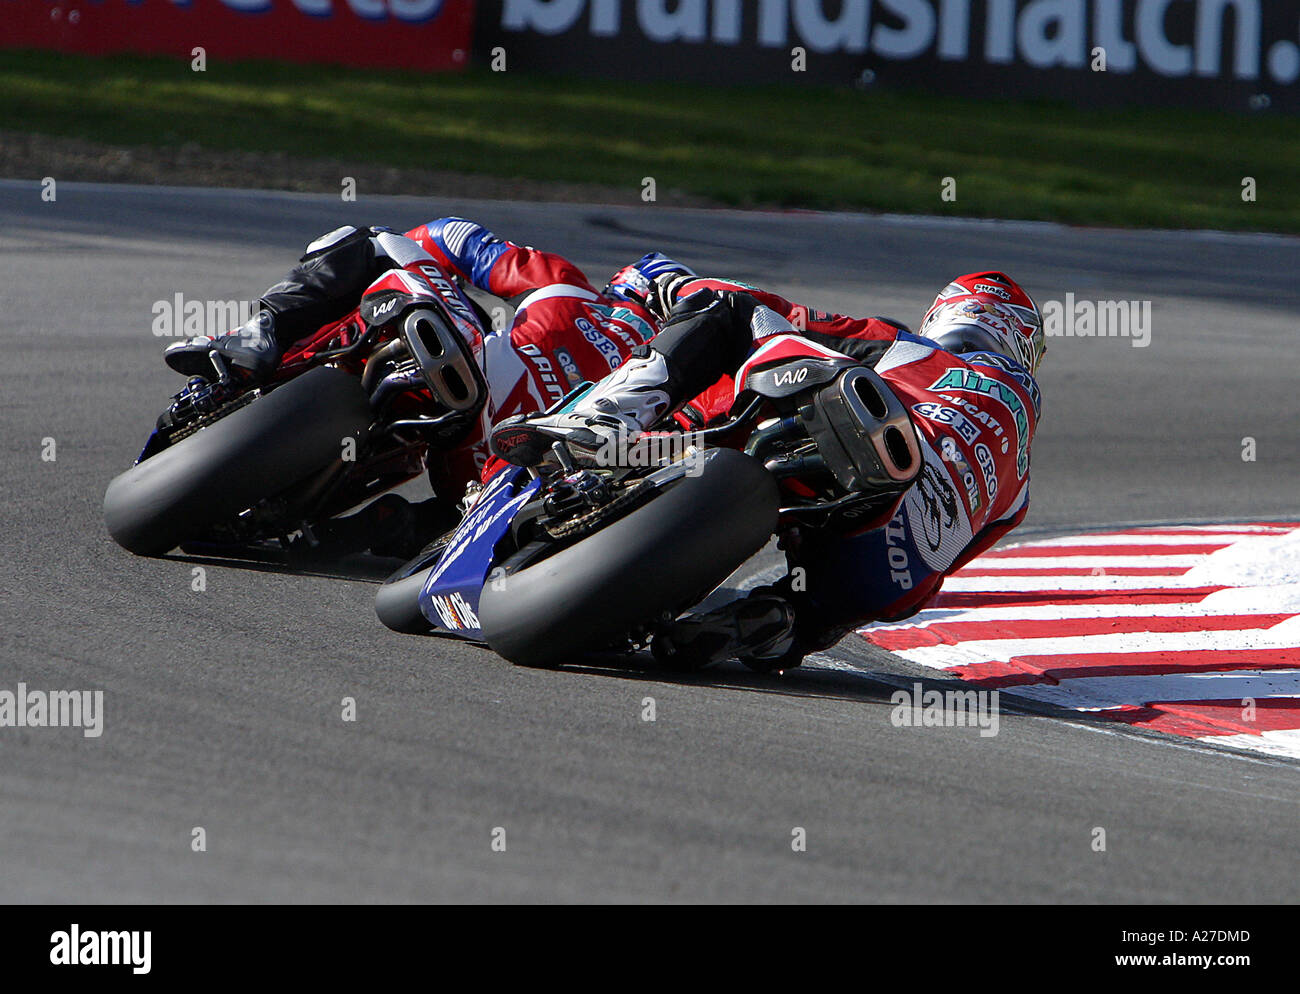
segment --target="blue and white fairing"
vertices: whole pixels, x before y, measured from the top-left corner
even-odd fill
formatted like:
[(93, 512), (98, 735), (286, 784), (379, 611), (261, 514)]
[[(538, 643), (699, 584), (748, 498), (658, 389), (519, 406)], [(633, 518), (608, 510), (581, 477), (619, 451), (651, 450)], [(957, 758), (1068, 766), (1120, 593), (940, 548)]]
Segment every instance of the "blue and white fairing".
[(459, 637), (473, 639), (482, 637), (478, 614), (480, 596), (483, 586), (496, 563), (495, 547), (509, 529), (514, 516), (530, 500), (540, 487), (540, 480), (531, 478), (525, 470), (512, 468), (498, 473), (487, 485), (477, 502), (457, 528), (420, 594), (419, 603), (421, 612), (437, 629)]

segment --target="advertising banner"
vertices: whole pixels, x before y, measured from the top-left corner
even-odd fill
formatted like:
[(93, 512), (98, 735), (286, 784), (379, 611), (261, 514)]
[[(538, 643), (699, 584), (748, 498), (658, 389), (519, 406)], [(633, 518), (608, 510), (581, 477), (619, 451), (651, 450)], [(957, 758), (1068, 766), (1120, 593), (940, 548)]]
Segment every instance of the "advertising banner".
[(0, 0), (0, 47), (46, 49), (91, 54), (123, 53), (172, 54), (189, 59), (200, 46), (209, 59), (275, 59), (284, 61), (425, 70), (459, 69), (468, 64), (474, 13), (474, 0)]
[(481, 62), (502, 47), (512, 68), (641, 79), (664, 78), (737, 83), (812, 83), (923, 88), (972, 96), (1064, 98), (1087, 105), (1154, 103), (1247, 110), (1300, 110), (1300, 0), (480, 0), (476, 50)]

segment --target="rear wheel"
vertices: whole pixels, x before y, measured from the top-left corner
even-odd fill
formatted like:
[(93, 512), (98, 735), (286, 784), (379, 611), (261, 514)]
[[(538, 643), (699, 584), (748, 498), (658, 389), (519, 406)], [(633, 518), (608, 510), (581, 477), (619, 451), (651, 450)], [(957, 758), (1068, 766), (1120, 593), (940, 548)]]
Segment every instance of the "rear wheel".
[(339, 458), (347, 437), (360, 446), (372, 420), (368, 398), (357, 378), (333, 367), (321, 367), (303, 374), (239, 410), (137, 464), (111, 481), (104, 497), (104, 519), (110, 535), (120, 546), (138, 555), (161, 555), (184, 541), (202, 537), (205, 532), (268, 497), (276, 495), (311, 477)]
[(709, 451), (700, 474), (673, 482), (643, 505), (587, 537), (482, 589), (478, 613), (484, 638), (495, 652), (516, 663), (534, 666), (555, 666), (582, 652), (606, 647), (666, 614), (677, 614), (704, 596), (765, 544), (777, 524), (780, 497), (775, 480), (757, 461), (735, 450), (721, 449)]

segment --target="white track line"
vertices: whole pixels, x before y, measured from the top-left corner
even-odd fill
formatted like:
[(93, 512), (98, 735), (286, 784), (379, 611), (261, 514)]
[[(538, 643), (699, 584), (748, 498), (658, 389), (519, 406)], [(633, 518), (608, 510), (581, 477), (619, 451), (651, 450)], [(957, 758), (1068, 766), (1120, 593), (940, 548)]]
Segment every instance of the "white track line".
[(1201, 576), (1174, 575), (1139, 576), (1099, 574), (1089, 574), (1077, 576), (981, 576), (965, 577), (958, 573), (944, 580), (943, 592), (976, 592), (980, 593), (1013, 592), (1041, 593), (1046, 596), (1065, 591), (1096, 591), (1100, 593), (1127, 590), (1176, 590), (1180, 588), (1199, 588), (1216, 585)]
[(1224, 746), (1250, 750), (1265, 754), (1300, 759), (1300, 730), (1287, 729), (1265, 731), (1258, 735), (1246, 734), (1238, 734), (1222, 736), (1203, 736), (1197, 740)]
[(1125, 534), (1109, 533), (1068, 536), (1039, 540), (1029, 543), (997, 547), (995, 551), (1004, 553), (1019, 549), (1061, 546), (1118, 546), (1127, 547), (1147, 545), (1160, 546), (1230, 544), (1243, 539), (1287, 535), (1287, 531), (1261, 531), (1247, 532), (1237, 529), (1232, 532), (1221, 532), (1198, 534), (1169, 534), (1153, 533)]
[(1036, 684), (1003, 688), (1002, 693), (1075, 710), (1101, 710), (1127, 706), (1142, 707), (1153, 704), (1213, 700), (1240, 701), (1248, 697), (1257, 701), (1268, 698), (1300, 698), (1300, 669), (1244, 671), (1091, 677), (1069, 680), (1059, 684)]
[(1212, 616), (1285, 614), (1297, 610), (1297, 604), (1279, 604), (1273, 596), (1271, 587), (1222, 590), (1197, 601), (1133, 604), (1052, 604), (971, 608), (927, 608), (905, 622), (873, 624), (861, 630), (866, 633), (878, 631), (900, 630), (963, 622), (1005, 622), (1011, 625), (1018, 621), (1153, 617), (1163, 618)]
[[(938, 669), (948, 669), (956, 665), (970, 665), (971, 661), (988, 662), (994, 661), (1007, 662), (1016, 657), (1033, 656), (1070, 656), (1087, 654), (1235, 650), (1300, 649), (1300, 618), (1292, 618), (1267, 629), (1222, 630), (1208, 631), (1112, 633), (1074, 636), (972, 640), (950, 645), (927, 646), (895, 651), (910, 661)], [(958, 664), (952, 651), (956, 649), (963, 658)], [(1176, 665), (1176, 660), (1171, 660), (1171, 669)]]
[[(1222, 532), (1252, 532), (1266, 534), (1287, 534), (1296, 530), (1296, 526), (1288, 524), (1270, 524), (1264, 523), (1252, 524), (1245, 522), (1239, 523), (1230, 523), (1195, 525), (1171, 525), (1163, 526), (1166, 530), (1185, 531)], [(1130, 529), (1120, 529), (1121, 532), (1132, 533)], [(1155, 528), (1154, 533), (1159, 533), (1159, 528)]]
[(1075, 569), (1085, 573), (1094, 568), (1127, 567), (1189, 567), (1197, 565), (1205, 561), (1209, 553), (1153, 555), (1109, 555), (1046, 557), (1004, 557), (992, 558), (984, 556), (975, 559), (955, 575), (959, 575), (967, 569), (996, 570), (1025, 569), (1043, 570), (1052, 568)]

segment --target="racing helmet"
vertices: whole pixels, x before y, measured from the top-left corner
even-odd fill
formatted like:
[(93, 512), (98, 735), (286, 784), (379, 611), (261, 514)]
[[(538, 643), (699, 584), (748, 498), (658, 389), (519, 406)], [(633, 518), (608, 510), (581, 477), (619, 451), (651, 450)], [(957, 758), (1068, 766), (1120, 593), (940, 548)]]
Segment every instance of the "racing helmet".
[(1016, 282), (1001, 272), (987, 271), (957, 277), (940, 291), (922, 321), (919, 333), (954, 354), (978, 351), (989, 351), (1012, 358), (1035, 376), (1046, 352), (1046, 344), (1041, 312), (1033, 300)]
[(671, 306), (671, 300), (665, 299), (665, 293), (670, 294), (672, 285), (680, 278), (694, 278), (697, 274), (689, 267), (659, 252), (650, 252), (614, 274), (604, 289), (605, 296), (619, 298), (643, 306)]

